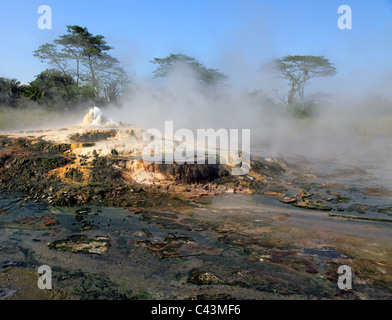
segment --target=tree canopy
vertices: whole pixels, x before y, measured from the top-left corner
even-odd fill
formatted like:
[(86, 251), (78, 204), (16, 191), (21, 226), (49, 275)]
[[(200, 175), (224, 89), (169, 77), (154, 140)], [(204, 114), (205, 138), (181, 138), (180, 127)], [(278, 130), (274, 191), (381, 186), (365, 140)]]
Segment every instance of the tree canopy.
[(108, 102), (116, 102), (120, 93), (126, 88), (130, 81), (128, 76), (121, 66), (119, 61), (106, 52), (114, 49), (106, 43), (104, 36), (91, 34), (88, 29), (75, 25), (67, 25), (67, 34), (62, 35), (51, 43), (46, 43), (42, 45), (34, 52), (34, 56), (47, 63), (62, 72), (65, 80), (69, 74), (74, 77), (76, 86), (82, 85), (90, 87), (93, 91), (96, 99), (102, 98), (109, 99)]
[(332, 76), (336, 74), (336, 68), (328, 59), (323, 56), (297, 55), (293, 56), (289, 55), (282, 58), (273, 60), (274, 66), (284, 79), (289, 80), (289, 90), (287, 96), (287, 104), (291, 104), (297, 96), (302, 104), (305, 100), (305, 95), (304, 90), (309, 81), (314, 78)]
[(15, 107), (21, 93), (19, 89), (20, 85), (19, 81), (15, 79), (11, 79), (0, 77), (0, 104), (3, 104)]
[(86, 86), (77, 86), (74, 79), (68, 74), (65, 75), (60, 71), (56, 69), (47, 69), (35, 77), (37, 78), (28, 84), (30, 85), (21, 87), (22, 95), (30, 100), (36, 101), (38, 104), (43, 105), (52, 109), (72, 109), (73, 105), (81, 104), (94, 99), (94, 93), (92, 89)]
[(151, 62), (159, 66), (153, 71), (154, 77), (166, 77), (171, 74), (176, 66), (183, 64), (188, 66), (194, 71), (196, 79), (201, 85), (205, 87), (223, 82), (229, 78), (222, 73), (215, 69), (206, 68), (204, 65), (194, 58), (183, 54), (171, 54), (164, 58), (155, 58)]

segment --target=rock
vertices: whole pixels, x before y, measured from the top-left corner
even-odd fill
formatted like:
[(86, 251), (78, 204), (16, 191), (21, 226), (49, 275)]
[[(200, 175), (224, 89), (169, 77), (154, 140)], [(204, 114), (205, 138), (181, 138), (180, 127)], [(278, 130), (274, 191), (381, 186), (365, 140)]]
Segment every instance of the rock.
[(25, 217), (21, 219), (10, 222), (4, 223), (5, 225), (10, 226), (15, 226), (19, 228), (28, 229), (38, 230), (42, 229), (46, 229), (50, 227), (60, 224), (58, 220), (48, 216), (43, 216), (45, 217)]
[(297, 201), (296, 197), (283, 197), (279, 199), (279, 201), (287, 204), (294, 203)]
[(68, 251), (74, 253), (90, 253), (97, 254), (101, 255), (107, 252), (110, 246), (110, 241), (109, 237), (102, 236), (88, 237), (84, 235), (75, 235), (63, 240), (59, 240), (49, 243), (48, 246), (51, 249), (63, 251)]
[(214, 284), (218, 284), (222, 282), (222, 280), (217, 276), (209, 272), (194, 272), (190, 277), (189, 282), (192, 283), (201, 285)]
[(297, 207), (314, 210), (329, 211), (333, 209), (319, 201), (311, 202), (307, 200), (306, 200), (291, 204)]
[(346, 203), (350, 201), (351, 200), (347, 197), (345, 197), (341, 195), (338, 193), (331, 192), (331, 194), (333, 194), (337, 196), (336, 198), (332, 200), (335, 203)]
[(212, 181), (219, 177), (220, 164), (186, 164), (188, 163), (180, 164), (175, 163), (173, 164), (156, 164), (154, 163), (150, 164), (146, 163), (141, 160), (130, 160), (126, 162), (126, 167), (130, 172), (131, 177), (136, 181), (142, 183), (168, 181), (172, 181), (186, 183), (195, 183)]
[(95, 225), (91, 224), (93, 223), (89, 221), (83, 221), (83, 224), (81, 228), (82, 232), (84, 230), (91, 230), (98, 229)]
[(148, 240), (142, 241), (137, 241), (137, 245), (141, 247), (145, 248), (149, 251), (155, 256), (161, 259), (168, 258), (177, 258), (189, 256), (206, 255), (217, 255), (223, 250), (219, 248), (206, 247), (202, 247), (192, 238), (183, 234), (177, 235), (172, 234), (168, 233), (166, 237), (160, 241), (152, 241)]
[(78, 132), (69, 135), (68, 138), (76, 142), (87, 143), (97, 142), (107, 140), (116, 136), (118, 132), (114, 129), (93, 129), (89, 130), (84, 130), (82, 133)]
[(310, 193), (305, 192), (307, 191), (300, 190), (300, 191), (299, 195), (296, 196), (300, 199), (301, 199), (310, 197), (314, 194), (310, 192)]
[(59, 224), (59, 221), (58, 220), (48, 216), (44, 216), (46, 217), (42, 217), (39, 219), (43, 222), (44, 226), (54, 226)]
[(349, 206), (347, 210), (350, 212), (355, 211), (361, 214), (365, 214), (371, 207), (371, 206), (363, 204), (353, 204)]
[(142, 231), (147, 238), (148, 238), (152, 237), (152, 233), (148, 230), (143, 228)]
[(284, 193), (269, 191), (267, 191), (262, 194), (266, 195), (269, 195), (278, 197), (285, 198), (285, 194)]

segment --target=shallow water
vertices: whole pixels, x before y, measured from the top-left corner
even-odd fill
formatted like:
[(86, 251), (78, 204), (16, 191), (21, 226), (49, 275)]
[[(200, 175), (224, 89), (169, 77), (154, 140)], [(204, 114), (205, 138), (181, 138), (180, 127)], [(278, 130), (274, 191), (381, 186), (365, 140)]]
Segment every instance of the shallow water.
[[(297, 178), (294, 182), (303, 183), (303, 187), (314, 193), (320, 193), (322, 198), (330, 197), (337, 193), (342, 197), (347, 199), (347, 201), (341, 201), (338, 206), (334, 205), (332, 212), (357, 217), (361, 217), (381, 219), (392, 219), (392, 163), (389, 149), (382, 150), (378, 150), (374, 155), (366, 154), (364, 150), (358, 151), (358, 155), (346, 155), (339, 153), (323, 157), (319, 156), (307, 157), (297, 155), (281, 153), (277, 155), (282, 157), (288, 164), (294, 166), (307, 175), (306, 177)], [(262, 152), (252, 152), (253, 156), (268, 156), (272, 151), (267, 149)], [(358, 212), (355, 206), (365, 206), (363, 212)], [(335, 210), (339, 207), (340, 210)]]
[[(375, 159), (371, 160), (346, 158), (348, 159), (321, 160), (317, 159), (310, 162), (311, 172), (320, 178), (314, 180), (315, 182), (334, 183), (342, 185), (336, 190), (350, 199), (344, 208), (347, 209), (350, 205), (357, 204), (366, 205), (370, 207), (365, 214), (360, 214), (366, 216), (383, 219), (392, 217), (392, 207), (392, 162), (388, 162), (380, 161), (375, 164)], [(358, 214), (353, 210), (356, 215)]]
[[(53, 207), (42, 202), (24, 201), (17, 195), (0, 196), (0, 206), (8, 211), (7, 215), (0, 215), (0, 252), (2, 268), (18, 267), (34, 269), (43, 264), (51, 266), (55, 275), (54, 288), (65, 290), (82, 299), (155, 298), (188, 298), (196, 294), (201, 290), (195, 290), (195, 286), (187, 284), (189, 273), (194, 269), (209, 265), (218, 265), (223, 262), (232, 267), (252, 265), (250, 261), (234, 250), (229, 250), (209, 231), (188, 231), (180, 226), (165, 227), (143, 220), (140, 213), (135, 214), (125, 209), (88, 206), (90, 213), (84, 217), (83, 221), (77, 221), (75, 211), (85, 208), (74, 208)], [(101, 256), (92, 254), (74, 253), (50, 250), (46, 244), (57, 239), (63, 239), (76, 234), (82, 234), (90, 236), (100, 235), (109, 236), (111, 245), (107, 254)], [(177, 254), (164, 259), (160, 259), (144, 248), (137, 245), (138, 241), (162, 242), (169, 234), (187, 236), (192, 240), (190, 245), (183, 245)], [(59, 220), (59, 225), (52, 227), (44, 227), (40, 224), (26, 224), (19, 222), (26, 217), (45, 217), (46, 215)], [(84, 220), (98, 227), (96, 230), (81, 230)], [(250, 298), (256, 293), (241, 289), (243, 297)], [(17, 295), (21, 288), (3, 288)], [(170, 218), (170, 212), (164, 214)]]
[[(322, 297), (332, 297), (337, 285), (320, 276), (331, 271), (333, 261), (351, 261), (335, 247), (331, 247), (337, 236), (351, 237), (384, 244), (385, 248), (392, 246), (392, 224), (383, 224), (371, 221), (347, 221), (343, 219), (329, 217), (325, 212), (303, 210), (282, 204), (273, 197), (258, 195), (225, 195), (213, 197), (204, 204), (199, 204), (189, 211), (177, 212), (170, 210), (133, 210), (92, 206), (86, 207), (54, 207), (40, 200), (25, 200), (18, 194), (0, 194), (0, 207), (7, 210), (7, 214), (0, 214), (0, 269), (0, 299), (25, 299), (188, 299), (200, 297), (224, 297), (244, 299), (274, 299)], [(110, 237), (110, 247), (107, 254), (75, 253), (50, 249), (47, 243), (82, 234), (90, 237), (99, 236)], [(35, 287), (37, 266), (46, 264), (52, 268), (55, 293), (46, 297)], [(361, 293), (378, 297), (389, 297), (390, 290), (364, 287)], [(39, 218), (48, 216), (58, 220), (58, 225), (44, 226)], [(80, 230), (84, 226), (96, 226), (91, 230)], [(325, 234), (314, 236), (321, 229)], [(3, 280), (8, 271), (9, 280)], [(318, 270), (316, 276), (312, 270)]]

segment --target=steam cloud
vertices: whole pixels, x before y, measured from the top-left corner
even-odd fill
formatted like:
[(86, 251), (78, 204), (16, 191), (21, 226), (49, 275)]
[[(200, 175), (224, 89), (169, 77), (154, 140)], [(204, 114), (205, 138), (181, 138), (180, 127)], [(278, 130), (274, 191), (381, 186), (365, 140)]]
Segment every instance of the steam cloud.
[[(392, 135), (392, 100), (378, 95), (373, 96), (364, 94), (362, 98), (357, 97), (355, 102), (349, 95), (345, 100), (332, 98), (319, 104), (314, 117), (307, 119), (300, 119), (293, 117), (288, 108), (273, 101), (273, 95), (269, 92), (253, 93), (243, 88), (223, 85), (207, 88), (201, 88), (190, 68), (181, 65), (169, 77), (162, 79), (141, 80), (136, 78), (118, 105), (112, 105), (101, 109), (105, 115), (115, 122), (131, 123), (145, 129), (154, 128), (164, 131), (165, 120), (174, 121), (174, 129), (187, 128), (192, 130), (212, 128), (216, 130), (220, 128), (231, 129), (251, 129), (251, 155), (259, 154), (271, 156), (303, 156), (307, 158), (320, 158), (341, 159), (353, 165), (368, 163), (383, 170), (386, 176), (392, 177), (392, 148), (390, 148)], [(43, 128), (63, 127), (72, 124), (80, 124), (90, 105), (78, 113), (52, 114), (49, 120), (42, 112), (36, 121), (36, 126)], [(322, 87), (314, 91), (329, 91)], [(388, 181), (392, 185), (392, 178)]]
[(129, 91), (123, 98), (119, 107), (109, 107), (105, 112), (115, 121), (129, 122), (145, 128), (156, 128), (163, 131), (165, 119), (174, 121), (175, 130), (182, 128), (197, 129), (218, 128), (233, 129), (251, 129), (251, 148), (268, 150), (268, 152), (290, 155), (298, 154), (307, 157), (333, 157), (385, 159), (391, 155), (391, 148), (386, 148), (392, 136), (392, 101), (379, 96), (365, 97), (362, 102), (349, 103), (345, 101), (338, 102), (331, 99), (319, 104), (315, 117), (310, 119), (295, 119), (286, 107), (276, 104), (265, 94), (253, 95), (242, 89), (224, 86), (202, 89), (193, 76), (191, 70), (182, 67), (177, 69), (169, 78), (162, 81), (135, 81)]

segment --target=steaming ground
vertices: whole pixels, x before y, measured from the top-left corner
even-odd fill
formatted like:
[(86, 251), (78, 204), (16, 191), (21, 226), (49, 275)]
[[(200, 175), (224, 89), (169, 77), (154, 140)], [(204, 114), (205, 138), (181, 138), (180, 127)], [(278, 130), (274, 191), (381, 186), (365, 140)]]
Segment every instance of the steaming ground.
[[(165, 121), (174, 121), (174, 130), (182, 128), (195, 129), (251, 129), (252, 155), (263, 154), (270, 156), (279, 155), (285, 158), (298, 156), (318, 162), (328, 160), (338, 164), (372, 167), (377, 169), (377, 179), (387, 187), (392, 186), (392, 166), (391, 162), (392, 150), (389, 146), (392, 136), (392, 104), (389, 100), (378, 97), (369, 97), (361, 102), (331, 102), (320, 104), (314, 117), (309, 119), (299, 119), (292, 116), (289, 109), (272, 101), (264, 92), (250, 93), (244, 90), (224, 85), (210, 88), (202, 88), (190, 71), (182, 69), (175, 72), (171, 76), (163, 81), (154, 80), (146, 81), (135, 80), (128, 93), (124, 95), (118, 106), (110, 106), (102, 109), (104, 113), (115, 122), (131, 123), (141, 128), (157, 128), (163, 133)], [(29, 129), (52, 129), (78, 124), (90, 107), (86, 107), (77, 112), (44, 112), (38, 108), (24, 111), (7, 110), (2, 112), (2, 128)], [(357, 96), (355, 101), (361, 100)]]
[(80, 123), (80, 119), (83, 119), (84, 114), (88, 111), (89, 107), (81, 107), (71, 111), (67, 110), (57, 111), (59, 110), (47, 110), (41, 106), (32, 104), (29, 108), (21, 110), (3, 106), (0, 106), (0, 134), (6, 132), (16, 130), (41, 130), (58, 129), (74, 125)]
[[(29, 154), (10, 152), (4, 156), (6, 188), (27, 188), (31, 195), (24, 197), (4, 192), (0, 194), (2, 228), (8, 231), (0, 233), (2, 271), (0, 281), (5, 297), (17, 300), (19, 293), (40, 298), (44, 290), (36, 292), (36, 266), (47, 264), (56, 269), (56, 285), (62, 292), (54, 291), (62, 300), (73, 294), (80, 299), (148, 298), (153, 299), (193, 299), (197, 297), (249, 299), (309, 299), (318, 298), (339, 299), (334, 276), (339, 265), (350, 265), (355, 272), (354, 289), (349, 291), (349, 298), (372, 299), (390, 299), (391, 242), (392, 172), (390, 157), (391, 112), (382, 105), (323, 105), (316, 117), (309, 119), (293, 118), (288, 111), (275, 105), (262, 96), (251, 96), (231, 88), (219, 88), (206, 92), (186, 78), (163, 87), (150, 83), (136, 83), (118, 108), (113, 106), (99, 110), (86, 108), (79, 113), (45, 114), (36, 109), (14, 112), (15, 129), (2, 132), (13, 137), (33, 136), (60, 143), (68, 143), (78, 160), (71, 162), (72, 167), (55, 169), (62, 183), (46, 181), (48, 175), (41, 173), (42, 162), (28, 161)], [(189, 209), (165, 191), (154, 192), (158, 177), (136, 159), (142, 149), (140, 139), (142, 128), (164, 129), (165, 120), (174, 121), (175, 128), (204, 129), (210, 128), (251, 129), (252, 156), (280, 156), (286, 161), (264, 161), (259, 164), (271, 175), (260, 176), (276, 187), (257, 194), (235, 194), (233, 187), (220, 186), (225, 194), (215, 194), (212, 203), (205, 204), (203, 198), (193, 203), (198, 205)], [(172, 182), (158, 186), (163, 190), (196, 192), (187, 196), (208, 195), (211, 184), (178, 185)], [(279, 195), (283, 185), (288, 195), (298, 194), (302, 208), (293, 207), (270, 195)], [(322, 201), (331, 206), (331, 213), (304, 209), (305, 198), (314, 195), (310, 206)], [(273, 175), (280, 162), (302, 174), (290, 174), (274, 183)], [(118, 170), (124, 180), (144, 184), (143, 188), (111, 183), (118, 178)], [(91, 131), (103, 139), (84, 145)], [(90, 198), (101, 202), (101, 197), (108, 202), (104, 205), (87, 204)], [(112, 149), (122, 158), (112, 164)], [(97, 161), (96, 165), (86, 166), (85, 158)], [(80, 205), (74, 206), (70, 199), (81, 199)], [(155, 206), (151, 209), (144, 203), (150, 199)], [(103, 156), (94, 160), (96, 151)], [(113, 204), (130, 209), (113, 208)], [(26, 142), (15, 140), (20, 147)], [(210, 195), (220, 190), (211, 188)]]
[(391, 164), (392, 148), (389, 148), (392, 135), (392, 106), (391, 101), (377, 97), (364, 99), (362, 103), (332, 102), (320, 104), (313, 119), (300, 119), (293, 117), (287, 108), (276, 104), (264, 94), (252, 94), (232, 87), (224, 86), (207, 89), (202, 88), (186, 73), (177, 73), (165, 83), (143, 82), (134, 83), (131, 89), (121, 102), (119, 107), (110, 107), (104, 112), (115, 121), (123, 121), (135, 124), (143, 128), (156, 128), (164, 132), (164, 121), (174, 121), (174, 131), (181, 128), (198, 129), (218, 128), (233, 129), (251, 129), (251, 145), (254, 154), (258, 152), (285, 157), (300, 156), (311, 159), (327, 159), (339, 163), (377, 167), (383, 173), (378, 176), (391, 186), (392, 169)]

